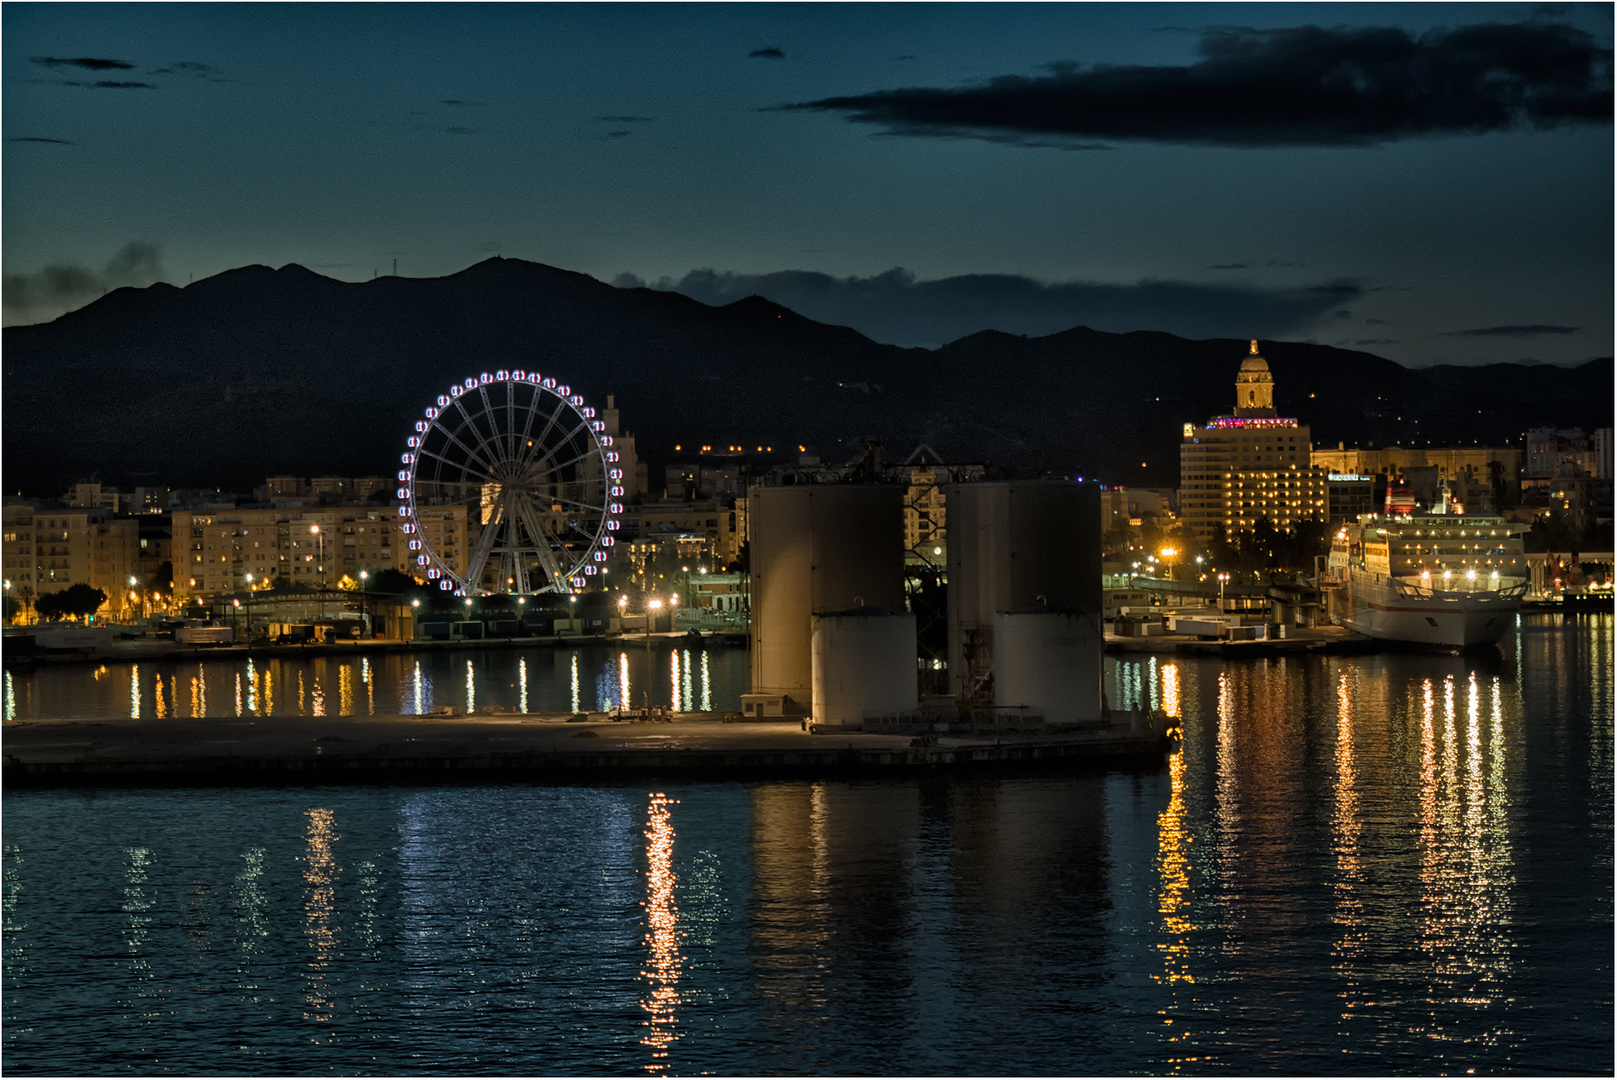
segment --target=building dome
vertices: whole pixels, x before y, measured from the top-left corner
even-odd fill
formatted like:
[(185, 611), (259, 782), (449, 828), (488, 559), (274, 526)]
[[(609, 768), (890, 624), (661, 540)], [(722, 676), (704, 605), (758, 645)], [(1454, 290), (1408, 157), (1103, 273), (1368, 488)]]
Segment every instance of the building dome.
[(1258, 342), (1254, 338), (1250, 343), (1250, 354), (1243, 359), (1240, 368), (1241, 373), (1257, 372), (1268, 373), (1269, 370), (1266, 361), (1258, 352)]
[(1236, 381), (1236, 417), (1271, 417), (1275, 415), (1273, 403), (1273, 378), (1265, 360), (1258, 352), (1258, 342), (1254, 338), (1250, 344), (1250, 354), (1243, 359)]

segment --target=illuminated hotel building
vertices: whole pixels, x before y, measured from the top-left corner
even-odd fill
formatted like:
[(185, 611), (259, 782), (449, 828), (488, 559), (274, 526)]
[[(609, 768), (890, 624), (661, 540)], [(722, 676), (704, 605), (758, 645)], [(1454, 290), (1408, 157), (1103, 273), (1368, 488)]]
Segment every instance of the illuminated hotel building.
[(1203, 426), (1185, 423), (1181, 448), (1180, 514), (1184, 524), (1200, 543), (1212, 541), (1221, 529), (1230, 538), (1252, 529), (1265, 515), (1277, 529), (1289, 530), (1309, 518), (1327, 518), (1326, 474), (1312, 466), (1310, 430), (1293, 419), (1277, 417), (1273, 402), (1274, 380), (1254, 340), (1236, 378), (1236, 406), (1231, 414), (1212, 418)]

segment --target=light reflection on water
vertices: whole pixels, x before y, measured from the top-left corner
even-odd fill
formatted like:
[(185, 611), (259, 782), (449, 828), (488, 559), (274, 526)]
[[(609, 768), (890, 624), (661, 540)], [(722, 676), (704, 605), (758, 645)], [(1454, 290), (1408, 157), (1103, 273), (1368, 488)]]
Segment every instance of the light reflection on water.
[(638, 705), (641, 697), (682, 710), (737, 709), (747, 674), (744, 650), (659, 647), (656, 659), (667, 664), (668, 678), (648, 679), (648, 665), (629, 649), (598, 646), (577, 649), (500, 650), (299, 659), (213, 660), (49, 668), (6, 672), (5, 718), (10, 721), (46, 718), (98, 720), (209, 716), (211, 700), (232, 702), (234, 716), (307, 715), (425, 715), (446, 704), (471, 712), (484, 705), (524, 712), (603, 711)]
[(647, 897), (645, 904), (647, 928), (644, 940), (648, 957), (641, 974), (649, 988), (640, 1005), (647, 1014), (646, 1031), (639, 1041), (651, 1049), (651, 1061), (644, 1066), (647, 1072), (664, 1073), (668, 1070), (669, 1048), (677, 1038), (677, 1008), (680, 1004), (679, 984), (683, 959), (679, 944), (678, 907), (675, 898), (677, 880), (674, 870), (674, 833), (669, 809), (676, 801), (659, 792), (651, 795), (646, 829)]
[[(1127, 659), (1106, 665), (1111, 701), (1154, 704), (1182, 718), (1184, 739), (1163, 768), (1097, 774), (576, 786), (5, 793), (3, 866), (7, 1073), (209, 1072), (298, 1073), (1173, 1073), (1606, 1072), (1611, 1058), (1611, 761), (1608, 673), (1581, 655), (1611, 635), (1552, 626), (1516, 645), (1528, 660), (1405, 656), (1226, 663), (1213, 658)], [(530, 652), (525, 667), (475, 667), (478, 700), (520, 695), (566, 704), (572, 657)], [(632, 673), (688, 670), (679, 656), (646, 667), (622, 649), (582, 655), (580, 673), (617, 694)], [(424, 657), (379, 672), (380, 686), (464, 682), (465, 655), (440, 668)]]

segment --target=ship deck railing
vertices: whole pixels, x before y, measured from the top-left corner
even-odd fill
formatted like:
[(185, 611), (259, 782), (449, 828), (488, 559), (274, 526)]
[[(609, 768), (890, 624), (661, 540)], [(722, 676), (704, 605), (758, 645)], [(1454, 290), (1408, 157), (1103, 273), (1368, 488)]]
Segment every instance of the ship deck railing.
[(1525, 595), (1528, 585), (1526, 581), (1497, 588), (1483, 588), (1466, 590), (1440, 589), (1417, 585), (1392, 577), (1389, 582), (1396, 594), (1413, 599), (1458, 602), (1476, 598), (1478, 593), (1485, 593), (1503, 599), (1519, 599)]

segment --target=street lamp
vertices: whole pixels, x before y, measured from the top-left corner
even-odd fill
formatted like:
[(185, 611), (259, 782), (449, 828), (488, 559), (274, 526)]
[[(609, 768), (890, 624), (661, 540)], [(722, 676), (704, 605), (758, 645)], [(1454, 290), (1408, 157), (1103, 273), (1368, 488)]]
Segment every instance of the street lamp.
[(319, 526), (316, 524), (310, 526), (310, 532), (317, 538), (317, 572), (321, 577), (322, 589), (324, 586), (323, 555), (323, 544), (324, 538), (320, 530)]
[(648, 709), (650, 705), (649, 696), (649, 689), (652, 683), (652, 667), (650, 641), (651, 627), (655, 612), (660, 610), (662, 606), (662, 601), (657, 599), (649, 599), (644, 636), (646, 647), (646, 659), (647, 671), (645, 696)]
[(1221, 573), (1217, 575), (1219, 583), (1219, 610), (1222, 615), (1224, 612), (1224, 593), (1225, 585), (1231, 576), (1227, 573)]
[(1173, 565), (1172, 560), (1178, 553), (1177, 549), (1170, 547), (1166, 547), (1161, 550), (1161, 554), (1167, 565), (1167, 572), (1168, 580), (1173, 580)]

